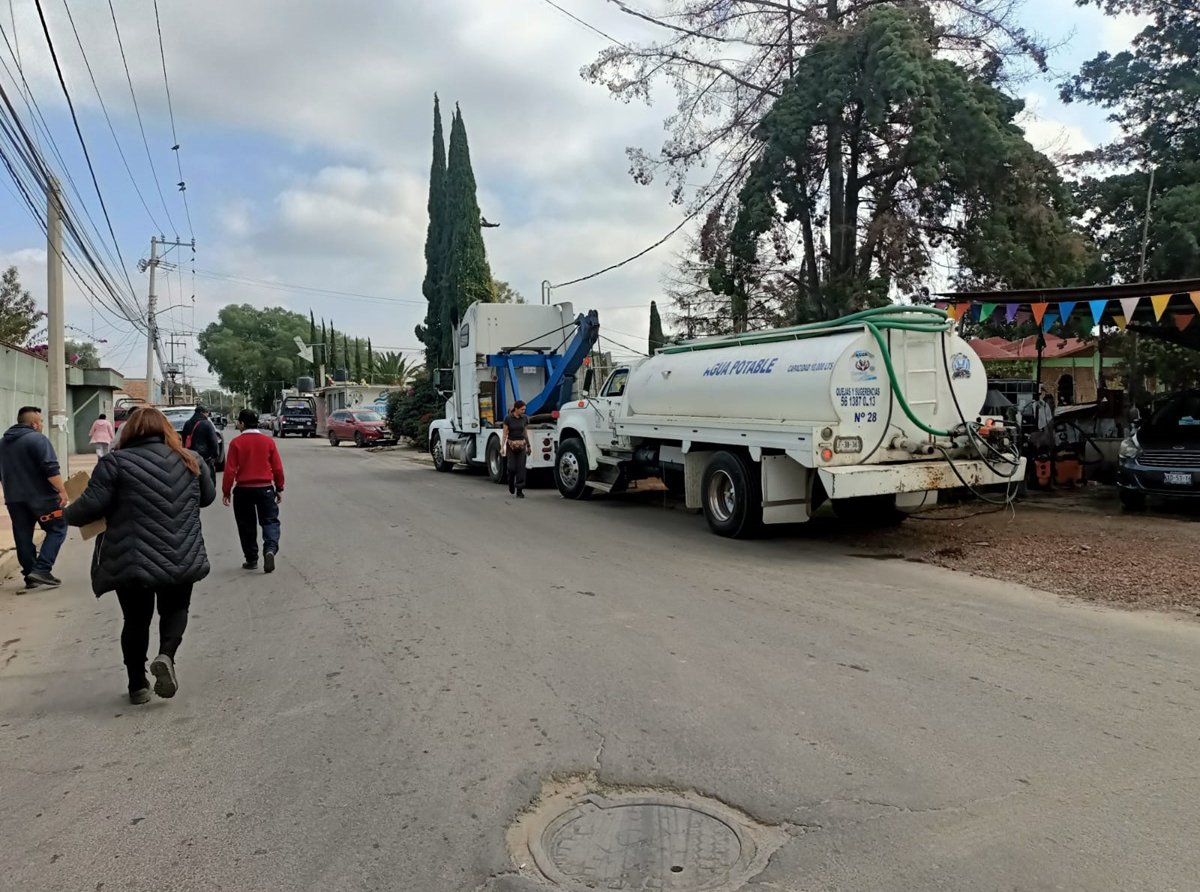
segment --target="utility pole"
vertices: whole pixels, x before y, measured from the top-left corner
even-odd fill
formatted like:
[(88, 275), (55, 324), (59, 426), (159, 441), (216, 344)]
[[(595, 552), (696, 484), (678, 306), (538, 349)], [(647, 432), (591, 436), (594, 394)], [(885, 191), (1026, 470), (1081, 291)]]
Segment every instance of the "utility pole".
[(156, 286), (156, 274), (158, 263), (158, 239), (152, 236), (149, 264), (148, 312), (146, 362), (146, 397), (148, 406), (158, 403), (154, 395), (154, 363), (157, 340), (156, 319), (156, 307), (157, 303)]
[(66, 412), (66, 367), (63, 282), (62, 225), (62, 210), (59, 184), (56, 178), (50, 176), (47, 195), (48, 277), (47, 283), (48, 391), (49, 437), (64, 469), (64, 477), (69, 471), (68, 418)]
[(175, 333), (172, 333), (172, 339), (167, 343), (170, 347), (170, 366), (166, 375), (170, 378), (169, 401), (169, 405), (175, 406), (176, 384), (176, 377), (178, 373), (175, 358), (175, 346), (186, 347), (188, 342), (176, 339)]
[(151, 238), (150, 260), (139, 265), (140, 270), (149, 269), (148, 307), (147, 314), (147, 342), (146, 363), (147, 401), (153, 401), (153, 380), (154, 362), (159, 348), (156, 316), (157, 312), (156, 273), (160, 260), (158, 253), (159, 247), (190, 247), (195, 251), (195, 242), (169, 241), (162, 236)]

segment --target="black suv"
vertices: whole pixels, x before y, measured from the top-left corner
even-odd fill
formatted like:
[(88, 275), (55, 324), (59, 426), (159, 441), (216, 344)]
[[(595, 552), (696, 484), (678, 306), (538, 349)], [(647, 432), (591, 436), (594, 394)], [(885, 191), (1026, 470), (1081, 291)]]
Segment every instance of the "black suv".
[(1144, 507), (1149, 495), (1171, 497), (1200, 498), (1200, 390), (1189, 390), (1159, 398), (1149, 413), (1149, 418), (1141, 423), (1133, 434), (1121, 444), (1118, 477), (1122, 505), (1128, 509), (1138, 510)]

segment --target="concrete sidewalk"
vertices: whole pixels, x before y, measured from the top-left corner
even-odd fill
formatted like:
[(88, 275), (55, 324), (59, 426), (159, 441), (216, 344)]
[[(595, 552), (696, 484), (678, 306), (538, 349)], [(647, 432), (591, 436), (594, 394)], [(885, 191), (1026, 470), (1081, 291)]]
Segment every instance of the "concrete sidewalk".
[[(11, 520), (6, 510), (0, 513), (0, 584), (4, 583), (20, 571), (11, 526)], [(68, 468), (64, 478), (80, 471), (92, 472), (98, 459), (94, 452), (81, 454), (71, 455), (67, 461)], [(35, 530), (35, 541), (40, 545), (42, 534), (40, 530)], [(4, 492), (0, 486), (0, 495)]]

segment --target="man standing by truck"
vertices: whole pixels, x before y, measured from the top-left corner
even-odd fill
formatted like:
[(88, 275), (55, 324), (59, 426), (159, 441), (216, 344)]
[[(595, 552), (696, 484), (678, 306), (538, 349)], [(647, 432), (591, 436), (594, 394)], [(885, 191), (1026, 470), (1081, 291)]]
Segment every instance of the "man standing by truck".
[(507, 459), (507, 468), (509, 491), (519, 499), (525, 498), (523, 493), (526, 483), (526, 469), (528, 450), (527, 430), (528, 419), (525, 413), (526, 403), (518, 399), (513, 405), (511, 412), (504, 418), (502, 437), (502, 446)]
[(252, 570), (257, 568), (259, 551), (257, 525), (262, 527), (262, 546), (265, 573), (273, 573), (280, 540), (279, 506), (282, 501), (285, 479), (280, 455), (274, 440), (260, 431), (258, 415), (253, 410), (243, 409), (239, 414), (237, 424), (239, 434), (229, 446), (223, 480), (223, 504), (228, 507), (232, 503), (241, 545), (245, 559), (243, 569)]

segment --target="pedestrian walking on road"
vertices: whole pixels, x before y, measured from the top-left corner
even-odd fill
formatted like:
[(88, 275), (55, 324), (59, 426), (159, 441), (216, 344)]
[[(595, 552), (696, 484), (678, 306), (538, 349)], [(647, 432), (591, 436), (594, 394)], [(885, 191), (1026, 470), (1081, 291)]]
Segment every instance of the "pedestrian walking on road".
[(203, 405), (197, 405), (193, 415), (184, 425), (181, 434), (185, 448), (195, 451), (208, 465), (215, 479), (220, 451), (220, 436), (211, 420), (211, 410)]
[(526, 482), (526, 470), (528, 451), (526, 403), (518, 399), (513, 405), (511, 412), (504, 418), (502, 436), (502, 450), (506, 457), (509, 491), (519, 499), (523, 499)]
[(259, 556), (258, 525), (262, 530), (262, 548), (265, 573), (273, 573), (279, 548), (280, 532), (279, 506), (282, 501), (285, 481), (282, 463), (275, 441), (260, 430), (258, 414), (245, 408), (239, 414), (237, 422), (239, 434), (228, 447), (223, 482), (223, 503), (228, 507), (232, 503), (239, 536), (245, 560), (243, 568), (249, 570), (257, 569)]
[(215, 501), (216, 485), (206, 464), (183, 446), (180, 437), (164, 414), (154, 407), (135, 409), (124, 426), (120, 444), (99, 462), (85, 492), (67, 508), (66, 519), (73, 526), (83, 526), (104, 519), (107, 527), (97, 538), (92, 564), (92, 588), (97, 597), (115, 589), (124, 619), (121, 642), (131, 702), (138, 705), (151, 699), (146, 670), (150, 630), (156, 604), (160, 620), (160, 651), (150, 665), (156, 695), (172, 698), (178, 690), (175, 660), (187, 623), (193, 585), (208, 576), (210, 569), (202, 533), (200, 510)]
[(90, 445), (95, 449), (98, 458), (103, 458), (108, 452), (115, 437), (115, 433), (112, 423), (107, 419), (107, 415), (101, 413), (91, 427), (89, 434)]
[[(43, 586), (57, 587), (62, 582), (51, 572), (67, 533), (67, 525), (63, 517), (63, 509), (68, 503), (58, 458), (48, 438), (44, 435), (41, 408), (26, 406), (19, 410), (16, 424), (7, 430), (0, 441), (0, 482), (11, 521), (17, 554), (27, 591)], [(34, 544), (34, 528), (39, 525), (45, 534), (40, 551)]]

